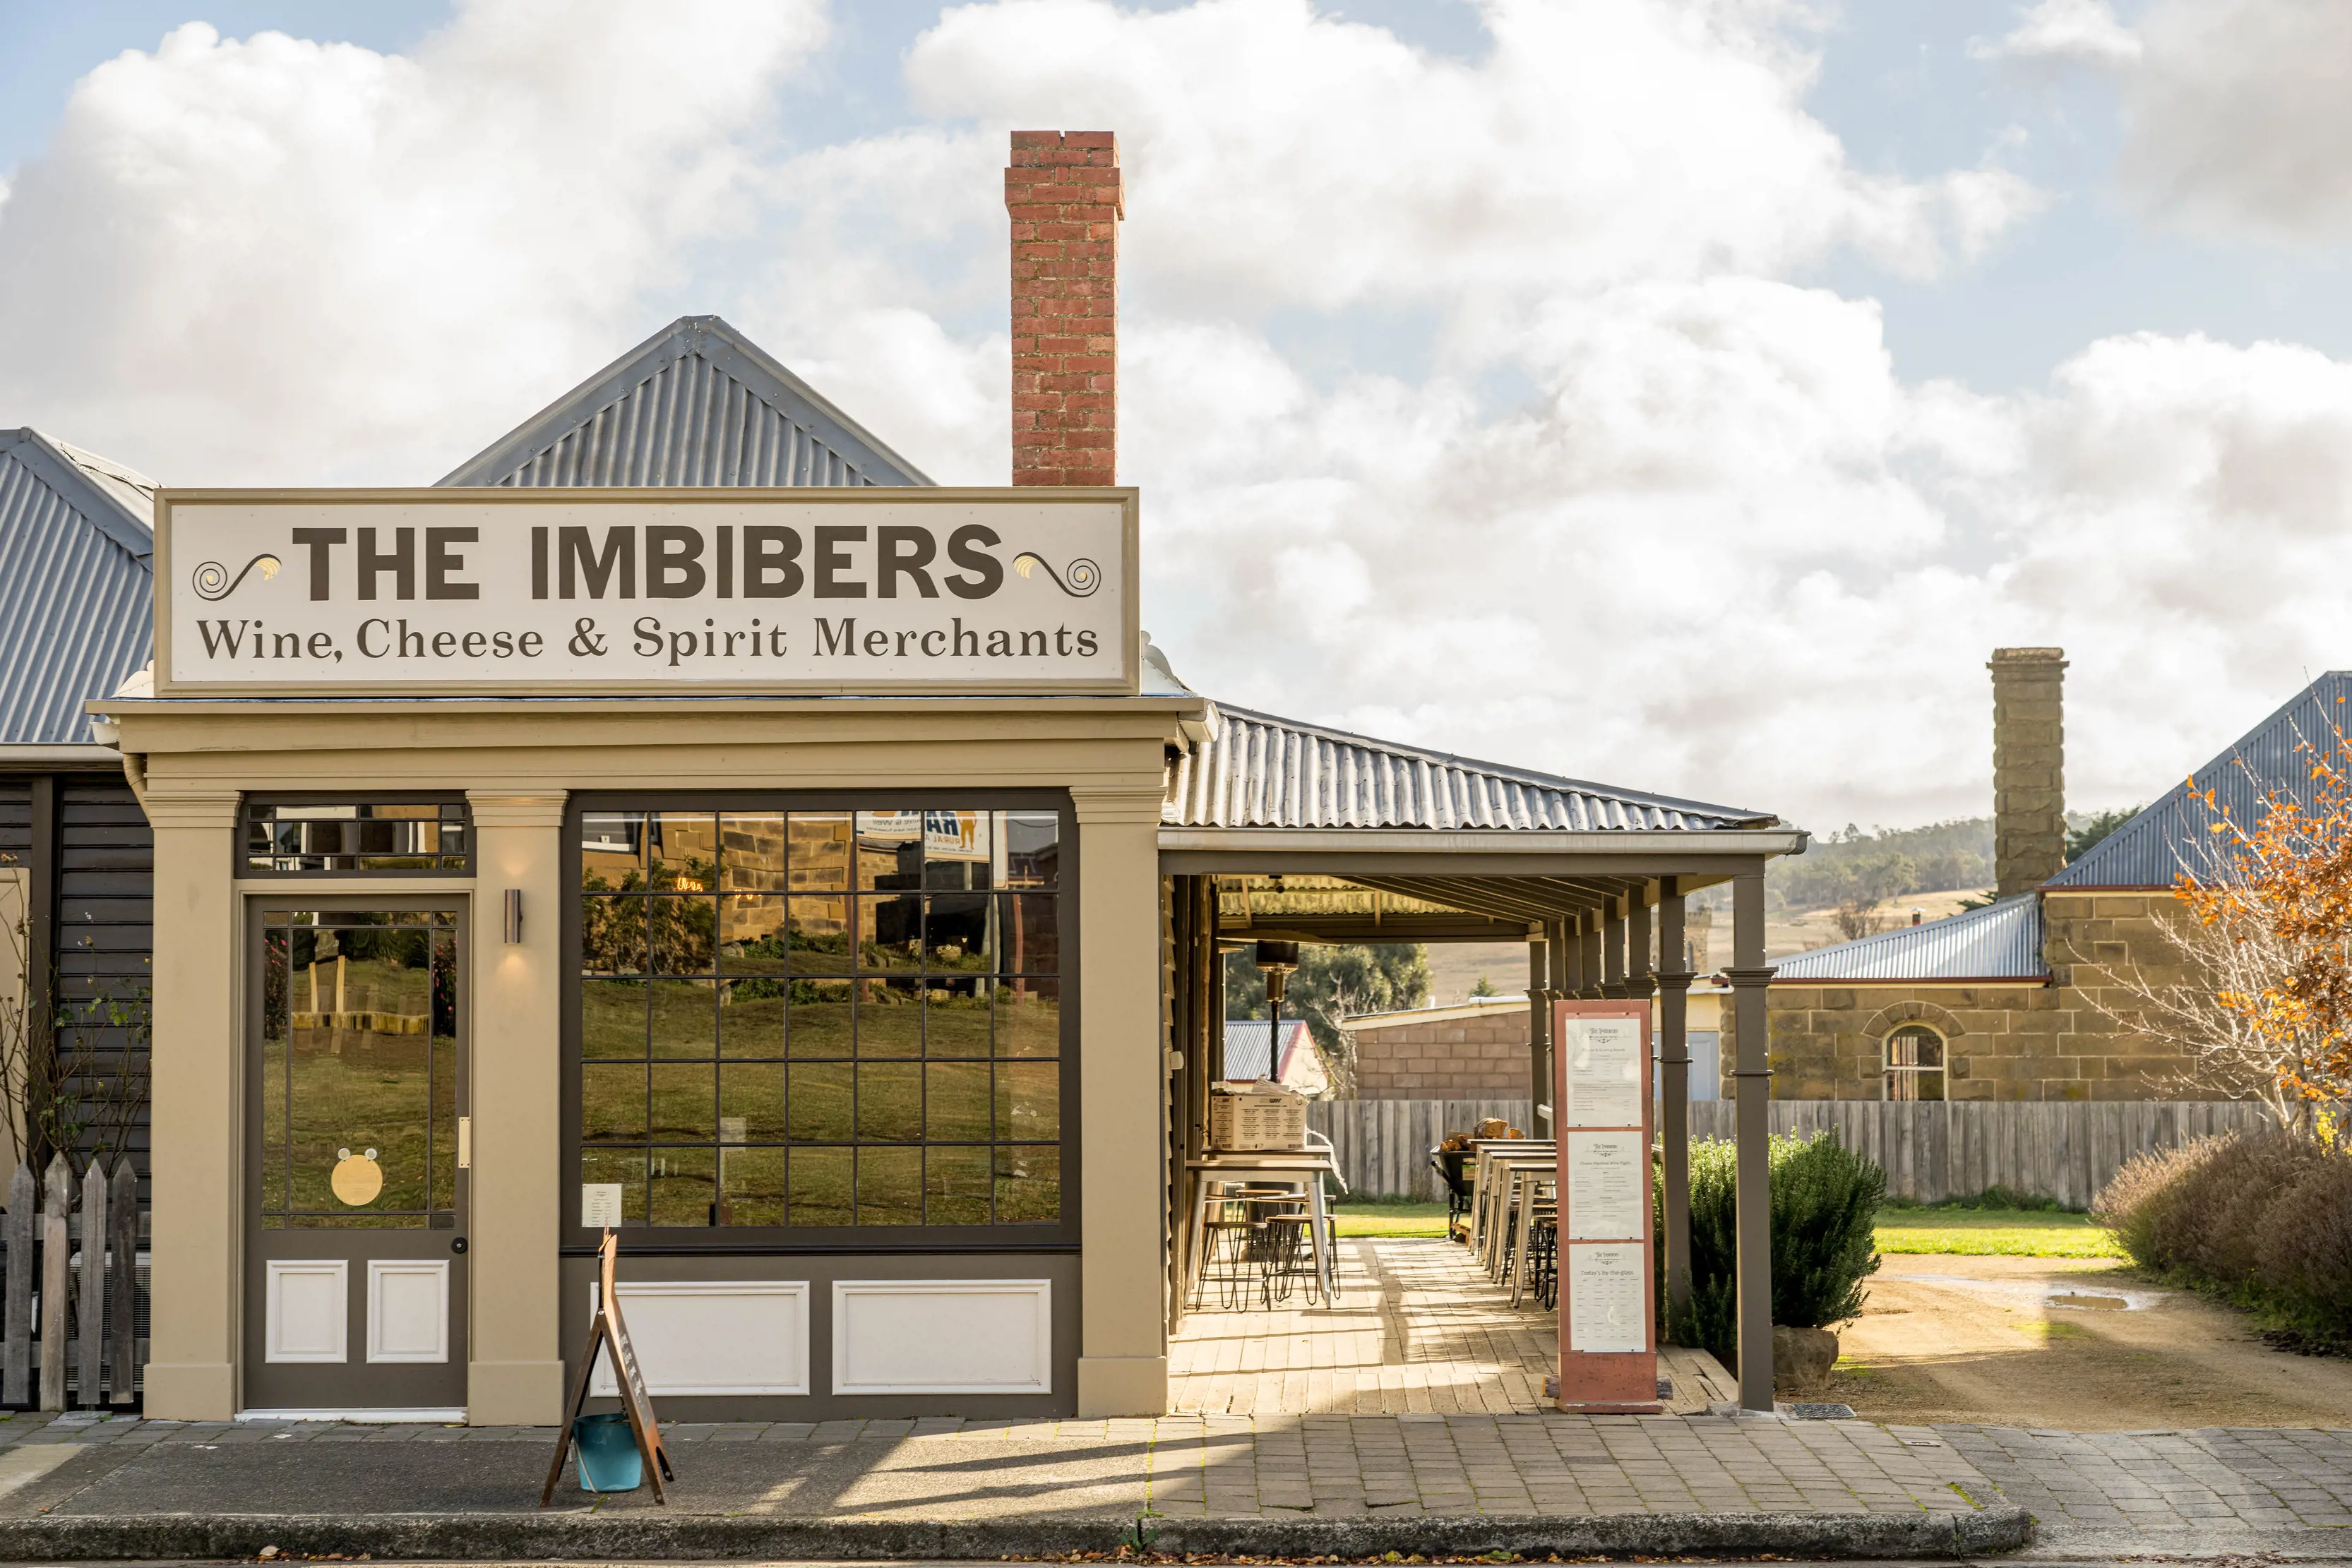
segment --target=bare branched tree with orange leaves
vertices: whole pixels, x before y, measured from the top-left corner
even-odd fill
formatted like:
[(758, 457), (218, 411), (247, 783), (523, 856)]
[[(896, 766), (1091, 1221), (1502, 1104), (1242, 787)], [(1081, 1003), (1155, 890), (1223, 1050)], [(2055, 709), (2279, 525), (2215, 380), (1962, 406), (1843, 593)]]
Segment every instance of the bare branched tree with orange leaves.
[(2341, 1132), (2315, 1113), (2352, 1097), (2352, 745), (2338, 726), (2323, 743), (2298, 737), (2296, 780), (2252, 778), (2256, 786), (2252, 821), (2240, 821), (2217, 789), (2189, 789), (2189, 803), (2205, 812), (2201, 842), (2184, 852), (2173, 888), (2179, 915), (2158, 923), (2187, 977), (2174, 984), (2152, 984), (2137, 971), (2110, 974), (2110, 983), (2128, 999), (2120, 1009), (2090, 993), (2093, 1007), (2120, 1026), (2166, 1044), (2185, 1061), (2171, 1086), (2266, 1102), (2283, 1126), (2310, 1135), (2323, 1126)]

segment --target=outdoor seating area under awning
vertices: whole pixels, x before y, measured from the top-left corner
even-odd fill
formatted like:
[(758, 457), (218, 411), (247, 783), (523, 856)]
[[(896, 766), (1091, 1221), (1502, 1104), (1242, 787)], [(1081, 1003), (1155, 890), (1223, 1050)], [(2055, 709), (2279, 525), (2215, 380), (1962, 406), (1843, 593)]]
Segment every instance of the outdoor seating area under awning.
[(1202, 737), (1171, 765), (1159, 841), (1171, 965), (1170, 1316), (1173, 1327), (1186, 1313), (1196, 1178), (1206, 1152), (1209, 1085), (1224, 1076), (1222, 954), (1244, 943), (1527, 942), (1531, 1037), (1527, 1071), (1539, 1139), (1549, 1139), (1553, 1059), (1548, 1003), (1558, 998), (1659, 998), (1656, 1039), (1667, 1271), (1677, 1295), (1689, 1288), (1685, 994), (1696, 976), (1682, 962), (1686, 899), (1704, 889), (1730, 885), (1739, 1143), (1741, 1402), (1768, 1410), (1772, 1404), (1766, 1183), (1765, 862), (1805, 848), (1806, 836), (1765, 811), (1730, 808), (1477, 761), (1213, 704)]

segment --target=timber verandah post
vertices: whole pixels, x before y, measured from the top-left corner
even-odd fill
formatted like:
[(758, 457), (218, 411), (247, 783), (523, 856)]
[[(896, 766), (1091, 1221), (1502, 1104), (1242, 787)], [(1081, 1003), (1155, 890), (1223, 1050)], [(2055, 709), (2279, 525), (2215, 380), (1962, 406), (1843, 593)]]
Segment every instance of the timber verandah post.
[(1738, 873), (1733, 879), (1734, 961), (1727, 973), (1734, 997), (1737, 1041), (1735, 1145), (1737, 1239), (1738, 1373), (1742, 1407), (1768, 1413), (1773, 1409), (1770, 1217), (1769, 1186), (1769, 1090), (1767, 987), (1774, 970), (1766, 961), (1764, 876), (1760, 861), (1755, 870)]
[(1553, 1072), (1551, 1053), (1549, 968), (1557, 947), (1558, 922), (1545, 922), (1542, 937), (1529, 937), (1528, 1026), (1530, 1059), (1530, 1119), (1528, 1130), (1531, 1135), (1540, 1135), (1540, 1125), (1557, 1118), (1548, 1118), (1544, 1108), (1551, 1100), (1550, 1083)]
[(1659, 905), (1659, 949), (1663, 963), (1655, 977), (1660, 990), (1658, 1047), (1661, 1079), (1664, 1207), (1668, 1301), (1676, 1317), (1688, 1310), (1690, 1288), (1689, 1180), (1689, 1058), (1687, 1052), (1687, 992), (1696, 976), (1686, 966), (1684, 898), (1676, 876), (1661, 878)]

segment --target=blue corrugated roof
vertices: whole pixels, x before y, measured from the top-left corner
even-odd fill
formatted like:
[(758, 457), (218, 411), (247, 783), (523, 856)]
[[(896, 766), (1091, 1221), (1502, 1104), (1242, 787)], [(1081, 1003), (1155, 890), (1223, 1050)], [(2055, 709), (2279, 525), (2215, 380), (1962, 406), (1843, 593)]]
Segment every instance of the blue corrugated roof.
[(2000, 900), (1989, 907), (1812, 950), (1776, 961), (1774, 982), (1970, 980), (2042, 980), (2049, 977), (2043, 956), (2043, 922), (2039, 893), (2025, 893)]
[(596, 373), (437, 483), (445, 486), (834, 486), (929, 485), (927, 476), (718, 316), (684, 317)]
[(153, 485), (131, 471), (28, 429), (0, 431), (0, 746), (89, 743), (84, 700), (110, 695), (148, 660), (152, 638), (152, 525), (139, 508)]
[[(1234, 1080), (1279, 1077), (1279, 1073), (1268, 1070), (1270, 1031), (1266, 1019), (1228, 1019), (1225, 1026), (1224, 1078)], [(1280, 1034), (1285, 1063), (1299, 1043), (1299, 1031), (1305, 1027), (1303, 1021), (1296, 1019), (1281, 1019)]]
[(2352, 708), (2352, 672), (2336, 671), (2321, 676), (2253, 729), (2044, 884), (2051, 889), (2169, 888), (2182, 869), (2202, 869), (2201, 856), (2211, 849), (2213, 810), (2189, 796), (2212, 791), (2235, 821), (2250, 827), (2260, 820), (2260, 797), (2277, 789), (2307, 805), (2314, 785), (2301, 747), (2306, 740), (2326, 751)]

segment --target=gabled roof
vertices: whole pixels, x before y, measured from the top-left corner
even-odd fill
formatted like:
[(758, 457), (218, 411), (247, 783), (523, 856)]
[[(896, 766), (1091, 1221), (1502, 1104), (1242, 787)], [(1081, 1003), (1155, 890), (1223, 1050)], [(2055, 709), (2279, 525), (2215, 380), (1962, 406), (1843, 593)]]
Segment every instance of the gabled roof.
[(2324, 750), (2333, 747), (2338, 727), (2352, 725), (2352, 671), (2326, 673), (2247, 734), (2043, 884), (2053, 890), (2106, 888), (2170, 888), (2180, 871), (2200, 869), (2210, 841), (2211, 810), (2189, 796), (2211, 790), (2235, 821), (2249, 826), (2260, 820), (2259, 798), (2275, 789), (2308, 804), (2313, 786), (2302, 745), (2306, 741)]
[[(1267, 1078), (1281, 1079), (1282, 1071), (1268, 1069), (1270, 1030), (1265, 1019), (1227, 1019), (1224, 1028), (1224, 1076), (1229, 1080)], [(1295, 1018), (1280, 1020), (1280, 1066), (1286, 1069), (1300, 1043), (1304, 1022)]]
[(1812, 950), (1775, 961), (1774, 983), (1952, 981), (1982, 980), (2040, 981), (2049, 977), (2043, 956), (2043, 921), (2039, 894), (2031, 892), (2004, 898), (1987, 907)]
[(931, 484), (927, 476), (716, 315), (683, 317), (594, 375), (437, 483), (450, 486), (906, 486)]
[(1504, 829), (1574, 831), (1717, 829), (1772, 826), (1778, 820), (1767, 813), (1696, 802), (1481, 762), (1217, 704), (1208, 716), (1208, 737), (1170, 766), (1162, 824), (1189, 827)]
[(148, 659), (152, 634), (152, 482), (123, 467), (28, 429), (0, 431), (0, 746), (90, 745), (83, 700), (110, 694)]

